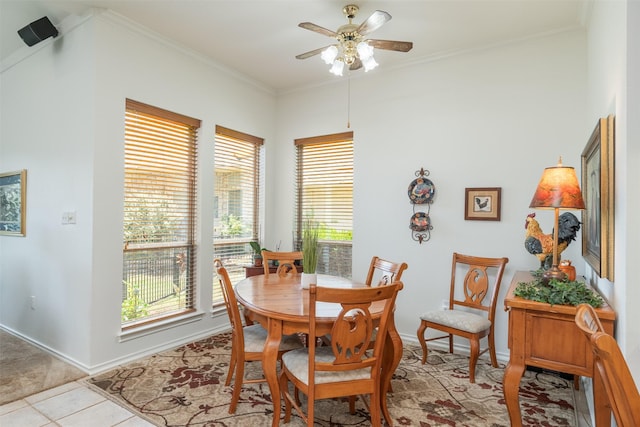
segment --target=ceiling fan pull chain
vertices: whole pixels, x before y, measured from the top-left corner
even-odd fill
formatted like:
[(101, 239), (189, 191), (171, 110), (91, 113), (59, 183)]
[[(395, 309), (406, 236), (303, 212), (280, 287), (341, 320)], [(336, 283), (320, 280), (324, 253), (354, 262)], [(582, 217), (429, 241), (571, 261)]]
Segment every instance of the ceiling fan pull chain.
[(350, 85), (351, 79), (351, 74), (349, 70), (348, 81), (348, 90), (347, 115), (347, 128), (350, 129), (350, 110), (351, 92), (351, 83)]

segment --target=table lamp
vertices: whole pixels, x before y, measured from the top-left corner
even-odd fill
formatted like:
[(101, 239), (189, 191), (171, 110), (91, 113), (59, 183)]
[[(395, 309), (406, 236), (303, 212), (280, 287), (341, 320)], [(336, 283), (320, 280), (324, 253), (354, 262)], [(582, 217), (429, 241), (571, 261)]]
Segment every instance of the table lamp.
[(543, 273), (543, 282), (546, 283), (552, 279), (564, 280), (567, 275), (558, 268), (558, 222), (560, 209), (584, 209), (585, 207), (578, 181), (574, 168), (562, 165), (562, 159), (560, 156), (558, 165), (545, 168), (530, 204), (530, 208), (554, 209), (555, 214), (553, 236), (553, 252), (552, 267)]

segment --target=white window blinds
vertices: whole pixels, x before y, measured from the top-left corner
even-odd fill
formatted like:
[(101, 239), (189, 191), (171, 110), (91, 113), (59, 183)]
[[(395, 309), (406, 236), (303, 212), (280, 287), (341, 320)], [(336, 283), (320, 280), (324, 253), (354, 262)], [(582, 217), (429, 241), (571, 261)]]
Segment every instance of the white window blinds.
[(300, 239), (302, 226), (305, 220), (310, 219), (319, 226), (319, 234), (320, 252), (317, 272), (351, 277), (351, 247), (353, 223), (353, 132), (342, 133), (295, 140), (297, 159), (296, 175), (297, 189), (296, 212), (296, 246), (300, 247)]
[[(231, 280), (234, 283), (245, 277), (244, 267), (253, 264), (252, 251), (248, 243), (259, 239), (259, 222), (261, 187), (261, 155), (264, 139), (220, 126), (216, 126), (214, 171), (215, 169), (214, 211), (214, 234), (213, 238), (214, 258), (220, 258), (227, 269)], [(213, 281), (213, 305), (224, 303), (218, 280)]]
[(200, 125), (199, 120), (127, 99), (125, 117), (125, 158), (123, 278), (122, 326), (128, 327), (184, 313), (194, 308), (196, 251), (194, 240), (196, 216), (197, 131)]

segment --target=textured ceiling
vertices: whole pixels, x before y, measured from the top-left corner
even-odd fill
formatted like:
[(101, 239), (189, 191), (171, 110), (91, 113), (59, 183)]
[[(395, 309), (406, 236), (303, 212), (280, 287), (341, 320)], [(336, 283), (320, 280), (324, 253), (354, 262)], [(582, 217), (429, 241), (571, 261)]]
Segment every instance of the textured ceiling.
[[(304, 60), (295, 60), (295, 55), (331, 44), (334, 39), (297, 27), (298, 23), (308, 21), (334, 31), (347, 22), (341, 11), (347, 1), (322, 0), (69, 0), (0, 0), (0, 59), (4, 59), (21, 49), (28, 49), (17, 34), (17, 30), (43, 16), (47, 16), (57, 26), (69, 15), (85, 15), (93, 8), (108, 9), (178, 44), (248, 76), (278, 91), (282, 91), (339, 78), (329, 74), (327, 66), (317, 56)], [(368, 37), (378, 39), (412, 41), (415, 47), (408, 53), (376, 50), (376, 58), (380, 65), (373, 73), (388, 67), (396, 67), (519, 39), (582, 27), (587, 3), (582, 0), (508, 0), (494, 1), (476, 0), (412, 1), (392, 0), (388, 1), (352, 1), (361, 8), (354, 22), (361, 23), (375, 10), (384, 10), (392, 15), (392, 19)]]

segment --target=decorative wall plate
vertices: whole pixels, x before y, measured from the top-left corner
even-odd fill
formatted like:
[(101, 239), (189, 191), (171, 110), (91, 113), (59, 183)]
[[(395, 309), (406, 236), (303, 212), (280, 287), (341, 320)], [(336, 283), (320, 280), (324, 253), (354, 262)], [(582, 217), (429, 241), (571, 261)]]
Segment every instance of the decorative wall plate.
[(430, 230), (430, 219), (428, 214), (424, 212), (416, 212), (411, 218), (409, 228), (414, 231), (422, 232)]
[(420, 204), (431, 203), (433, 197), (435, 193), (435, 187), (431, 180), (423, 177), (419, 177), (411, 182), (408, 189), (408, 195), (410, 199), (413, 204)]

